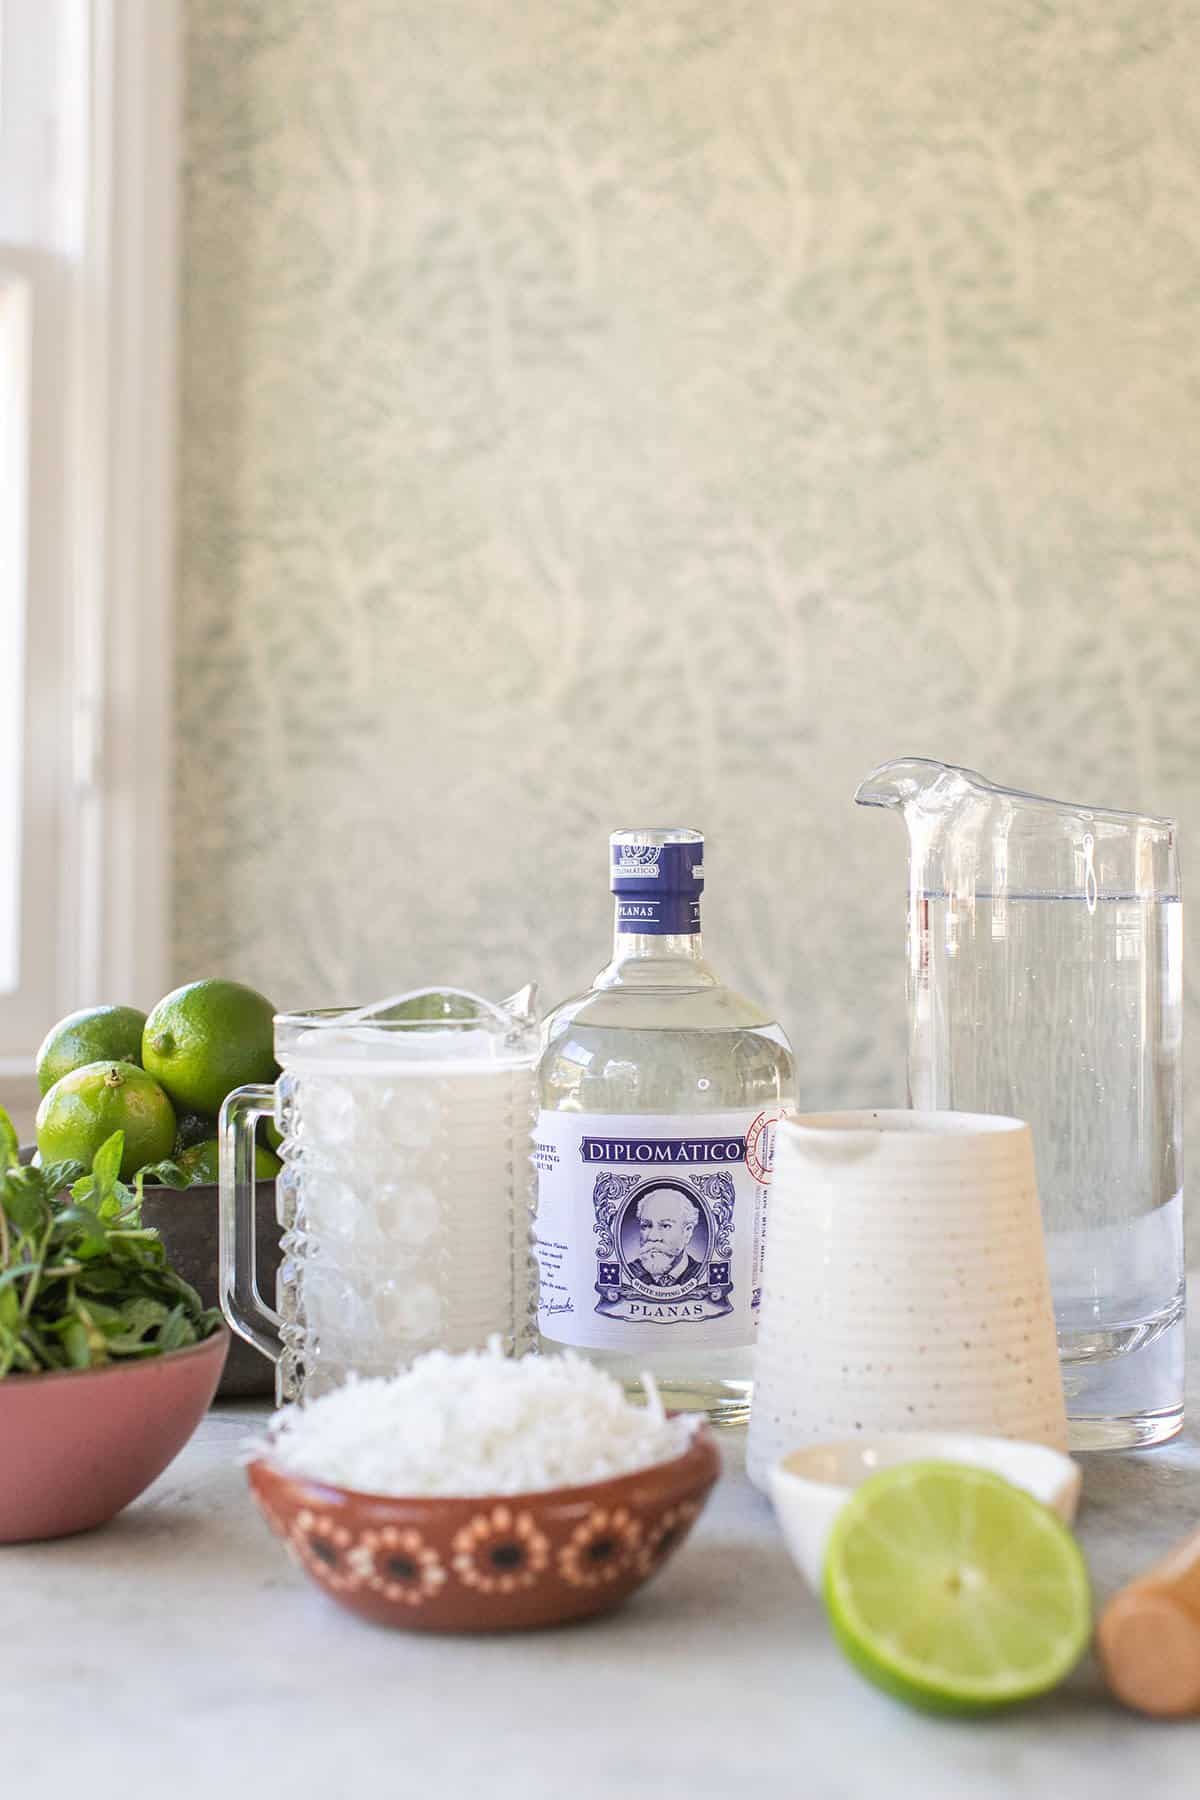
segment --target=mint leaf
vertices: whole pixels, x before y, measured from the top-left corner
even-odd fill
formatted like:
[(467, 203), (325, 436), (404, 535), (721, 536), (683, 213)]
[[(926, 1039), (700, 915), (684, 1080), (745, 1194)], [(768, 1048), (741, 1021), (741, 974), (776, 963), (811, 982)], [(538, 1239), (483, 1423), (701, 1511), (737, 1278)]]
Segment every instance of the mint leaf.
[(73, 1205), (58, 1210), (54, 1216), (53, 1227), (54, 1237), (57, 1242), (70, 1242), (73, 1257), (86, 1261), (105, 1253), (108, 1248), (108, 1234), (96, 1213), (86, 1206)]
[(19, 1139), (11, 1118), (4, 1108), (0, 1106), (0, 1169), (7, 1169), (19, 1165)]
[(186, 1314), (184, 1306), (180, 1305), (174, 1308), (167, 1316), (162, 1325), (158, 1335), (158, 1344), (161, 1351), (178, 1348), (195, 1341), (196, 1333)]
[(135, 1345), (151, 1331), (162, 1325), (170, 1309), (161, 1301), (143, 1297), (139, 1297), (126, 1302), (120, 1310), (120, 1330), (115, 1336), (110, 1347), (115, 1347), (116, 1343), (126, 1340)]
[(91, 1356), (87, 1329), (76, 1317), (69, 1321), (63, 1334), (63, 1344), (68, 1362), (73, 1368), (86, 1368), (90, 1366)]
[(33, 1237), (45, 1229), (50, 1209), (43, 1187), (41, 1171), (30, 1168), (10, 1168), (4, 1179), (6, 1197), (5, 1210), (10, 1223), (21, 1236)]
[(202, 1183), (205, 1179), (201, 1171), (189, 1176), (179, 1164), (169, 1159), (156, 1163), (144, 1166), (137, 1174), (135, 1181), (138, 1186), (146, 1182), (171, 1188), (182, 1189)]
[(93, 1159), (92, 1172), (96, 1195), (99, 1200), (107, 1199), (113, 1192), (119, 1176), (124, 1149), (125, 1135), (123, 1130), (117, 1130), (97, 1150)]
[(87, 1179), (83, 1165), (76, 1161), (63, 1160), (45, 1165), (39, 1170), (47, 1195), (54, 1195), (71, 1189), (83, 1179)]

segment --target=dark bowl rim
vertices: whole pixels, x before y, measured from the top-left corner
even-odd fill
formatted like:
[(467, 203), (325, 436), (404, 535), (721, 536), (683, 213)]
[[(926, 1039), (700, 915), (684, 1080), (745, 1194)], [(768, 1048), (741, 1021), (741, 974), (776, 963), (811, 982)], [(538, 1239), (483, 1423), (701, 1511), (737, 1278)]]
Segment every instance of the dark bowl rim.
[[(210, 1196), (220, 1197), (220, 1183), (196, 1183), (183, 1187), (172, 1187), (164, 1183), (156, 1181), (143, 1187), (143, 1204), (159, 1196), (206, 1198)], [(257, 1189), (273, 1186), (277, 1176), (257, 1176), (255, 1180)]]
[(211, 1354), (218, 1343), (228, 1347), (231, 1335), (227, 1324), (223, 1319), (217, 1329), (198, 1342), (154, 1357), (127, 1358), (90, 1368), (13, 1373), (0, 1380), (0, 1406), (6, 1393), (51, 1382), (92, 1380), (119, 1377), (135, 1369), (145, 1370), (172, 1364), (187, 1358)]
[(507, 1493), (383, 1495), (353, 1488), (282, 1469), (267, 1456), (256, 1456), (245, 1464), (248, 1480), (258, 1471), (290, 1488), (331, 1496), (347, 1502), (383, 1507), (429, 1508), (443, 1505), (456, 1507), (539, 1506), (547, 1503), (564, 1504), (591, 1499), (609, 1489), (622, 1487), (640, 1478), (683, 1475), (693, 1461), (696, 1475), (710, 1471), (714, 1483), (722, 1473), (722, 1454), (710, 1424), (700, 1415), (687, 1448), (676, 1456), (582, 1484)]
[[(159, 1194), (199, 1196), (215, 1195), (219, 1197), (220, 1183), (194, 1183), (181, 1188), (156, 1181), (143, 1187), (143, 1201)], [(20, 1144), (18, 1152), (24, 1166), (28, 1165), (29, 1160), (37, 1151), (36, 1141), (30, 1144)], [(256, 1176), (256, 1185), (261, 1186), (273, 1185), (277, 1177), (272, 1176)]]

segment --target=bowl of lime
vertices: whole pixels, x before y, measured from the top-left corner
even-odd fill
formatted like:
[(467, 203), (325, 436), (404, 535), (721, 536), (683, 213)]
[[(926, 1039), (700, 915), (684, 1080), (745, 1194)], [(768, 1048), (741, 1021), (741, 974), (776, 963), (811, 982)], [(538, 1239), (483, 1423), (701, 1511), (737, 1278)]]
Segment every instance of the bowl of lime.
[[(197, 1292), (205, 1308), (219, 1307), (219, 1163), (217, 1114), (227, 1093), (242, 1084), (274, 1081), (273, 1005), (264, 995), (242, 984), (221, 978), (187, 983), (163, 997), (148, 1015), (128, 1005), (106, 1005), (76, 1011), (55, 1024), (38, 1052), (37, 1071), (41, 1099), (35, 1130), (37, 1159), (45, 1165), (66, 1159), (89, 1164), (100, 1145), (118, 1131), (124, 1135), (119, 1179), (132, 1184), (140, 1200), (142, 1223), (160, 1234), (169, 1262)], [(221, 1398), (272, 1396), (274, 1392), (274, 1368), (246, 1343), (234, 1339), (218, 1389)], [(257, 1208), (256, 1265), (261, 1288), (272, 1293), (281, 1259), (280, 1236), (272, 1193)], [(272, 1185), (280, 1166), (272, 1143), (263, 1142), (256, 1153), (256, 1178)]]

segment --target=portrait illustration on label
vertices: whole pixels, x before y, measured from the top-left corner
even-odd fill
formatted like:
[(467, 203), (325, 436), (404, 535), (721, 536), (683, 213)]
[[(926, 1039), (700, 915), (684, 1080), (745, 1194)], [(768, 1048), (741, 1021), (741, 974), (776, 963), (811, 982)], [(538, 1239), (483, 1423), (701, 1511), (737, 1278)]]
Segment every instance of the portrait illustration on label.
[(731, 1264), (735, 1185), (728, 1170), (688, 1177), (627, 1175), (605, 1172), (596, 1177), (592, 1195), (596, 1244), (598, 1314), (634, 1322), (667, 1324), (720, 1317), (731, 1312)]

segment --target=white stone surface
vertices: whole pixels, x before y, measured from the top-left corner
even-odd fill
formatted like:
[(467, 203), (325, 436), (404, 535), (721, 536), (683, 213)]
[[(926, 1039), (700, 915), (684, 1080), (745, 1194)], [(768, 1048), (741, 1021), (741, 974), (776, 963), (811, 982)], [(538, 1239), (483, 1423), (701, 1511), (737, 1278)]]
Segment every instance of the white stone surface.
[[(1091, 1663), (1044, 1704), (993, 1722), (939, 1722), (914, 1715), (865, 1686), (831, 1645), (820, 1610), (788, 1559), (767, 1504), (740, 1472), (741, 1443), (729, 1440), (729, 1469), (689, 1546), (652, 1586), (611, 1618), (556, 1632), (491, 1639), (433, 1638), (375, 1630), (335, 1608), (288, 1560), (253, 1510), (237, 1460), (255, 1411), (228, 1408), (211, 1416), (186, 1451), (145, 1497), (105, 1531), (55, 1544), (0, 1549), (0, 1609), (6, 1649), (0, 1692), (0, 1794), (25, 1796), (35, 1781), (96, 1800), (167, 1794), (174, 1800), (257, 1795), (286, 1800), (412, 1795), (417, 1800), (612, 1800), (613, 1795), (722, 1800), (752, 1788), (757, 1800), (1006, 1800), (1020, 1793), (1063, 1800), (1164, 1800), (1196, 1793), (1200, 1726), (1150, 1724), (1106, 1700)], [(1200, 1517), (1200, 1438), (1194, 1426), (1171, 1447), (1087, 1462), (1080, 1528), (1100, 1597), (1144, 1565)]]

